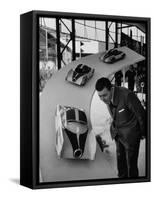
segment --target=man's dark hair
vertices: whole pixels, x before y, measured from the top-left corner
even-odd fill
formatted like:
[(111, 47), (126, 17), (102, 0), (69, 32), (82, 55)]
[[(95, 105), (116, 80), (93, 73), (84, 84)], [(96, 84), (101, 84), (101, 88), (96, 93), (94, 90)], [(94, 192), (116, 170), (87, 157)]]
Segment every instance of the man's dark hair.
[(107, 78), (101, 77), (103, 78), (98, 79), (96, 83), (95, 88), (97, 91), (101, 91), (105, 88), (108, 88), (106, 89), (111, 90), (112, 85), (109, 79)]

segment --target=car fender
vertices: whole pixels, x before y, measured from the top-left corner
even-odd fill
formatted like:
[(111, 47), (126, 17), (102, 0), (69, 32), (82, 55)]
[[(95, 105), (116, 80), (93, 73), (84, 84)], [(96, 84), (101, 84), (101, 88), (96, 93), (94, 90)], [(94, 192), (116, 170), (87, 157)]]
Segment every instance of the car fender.
[(75, 82), (72, 83), (75, 83), (79, 85), (81, 85), (83, 80), (83, 77), (85, 76), (83, 76), (79, 77)]
[(61, 110), (61, 106), (59, 105), (58, 104), (56, 108), (55, 121), (56, 137), (56, 147), (57, 155), (60, 157), (61, 154), (64, 141), (62, 129), (63, 125), (62, 124), (60, 112)]
[(73, 70), (74, 69), (70, 69), (68, 72), (66, 77), (65, 80), (70, 81), (72, 82)]

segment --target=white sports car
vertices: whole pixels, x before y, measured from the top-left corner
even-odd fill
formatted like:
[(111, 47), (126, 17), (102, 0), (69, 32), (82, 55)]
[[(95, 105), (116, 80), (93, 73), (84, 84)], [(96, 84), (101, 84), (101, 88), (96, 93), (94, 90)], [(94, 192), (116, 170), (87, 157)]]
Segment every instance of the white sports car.
[(66, 80), (71, 83), (81, 86), (85, 85), (89, 79), (93, 76), (95, 70), (91, 68), (86, 65), (82, 64), (79, 64), (75, 69), (71, 69), (68, 73), (66, 77)]
[(125, 57), (125, 53), (116, 49), (111, 49), (104, 54), (106, 55), (103, 54), (100, 58), (100, 60), (104, 62), (105, 63), (110, 63), (111, 64), (115, 62), (124, 58)]
[(77, 108), (66, 106), (57, 105), (55, 118), (56, 132), (56, 146), (57, 154), (60, 155), (61, 150), (62, 152), (63, 141), (64, 143), (63, 134), (66, 134), (69, 139), (70, 143), (72, 147), (72, 154), (74, 158), (79, 159), (83, 156), (85, 145), (86, 140), (88, 132), (88, 128), (87, 119), (85, 112), (82, 110)]

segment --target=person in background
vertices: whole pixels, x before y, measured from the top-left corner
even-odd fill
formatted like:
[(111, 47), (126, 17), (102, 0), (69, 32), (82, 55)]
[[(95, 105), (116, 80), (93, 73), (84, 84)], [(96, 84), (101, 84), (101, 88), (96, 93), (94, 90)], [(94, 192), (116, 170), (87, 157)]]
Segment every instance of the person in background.
[(128, 82), (128, 89), (132, 91), (134, 91), (135, 78), (136, 74), (135, 70), (134, 69), (133, 65), (132, 64), (127, 72), (126, 71), (125, 77), (127, 78)]
[(121, 86), (122, 79), (123, 75), (121, 71), (119, 71), (115, 73), (115, 85), (117, 86)]
[(110, 129), (112, 139), (114, 139), (116, 144), (117, 167), (118, 171), (118, 178), (129, 178), (131, 177), (136, 178), (139, 176), (138, 165), (138, 160), (140, 141), (141, 139), (145, 138), (145, 111), (136, 95), (131, 91), (126, 88), (122, 87), (113, 86), (109, 79), (103, 77), (98, 79), (96, 83), (95, 88), (99, 97), (107, 106), (112, 118), (112, 121)]

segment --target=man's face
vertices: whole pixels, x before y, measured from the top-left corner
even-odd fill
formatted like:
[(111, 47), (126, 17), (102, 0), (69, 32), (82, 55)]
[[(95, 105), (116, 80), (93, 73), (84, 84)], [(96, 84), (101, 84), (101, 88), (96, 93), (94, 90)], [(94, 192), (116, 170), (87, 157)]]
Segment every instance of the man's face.
[(113, 89), (109, 90), (106, 88), (105, 87), (102, 91), (98, 91), (98, 95), (103, 102), (107, 104), (109, 104), (111, 100), (112, 94), (111, 90), (112, 91), (112, 90)]

